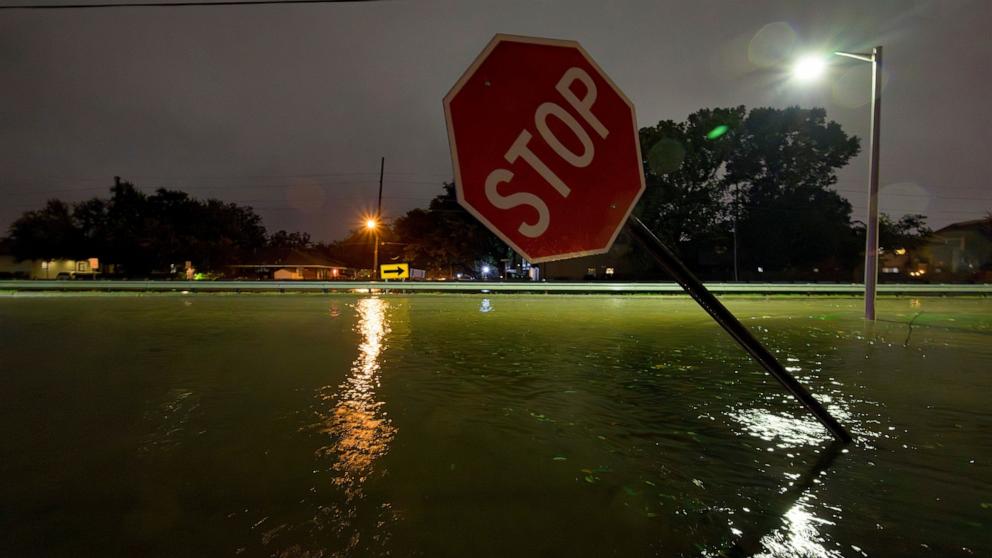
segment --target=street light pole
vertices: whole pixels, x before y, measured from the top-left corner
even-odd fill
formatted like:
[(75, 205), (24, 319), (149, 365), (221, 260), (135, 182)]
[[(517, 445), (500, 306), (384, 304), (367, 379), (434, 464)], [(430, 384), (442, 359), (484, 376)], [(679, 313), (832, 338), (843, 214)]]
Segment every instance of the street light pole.
[(381, 223), (381, 212), (384, 166), (384, 157), (382, 157), (380, 164), (380, 171), (377, 209), (375, 217), (375, 227), (373, 230), (374, 252), (373, 257), (373, 267), (371, 277), (373, 281), (378, 280), (378, 270), (379, 234), (379, 227)]
[(865, 269), (865, 320), (875, 320), (875, 303), (878, 273), (878, 238), (879, 216), (878, 203), (879, 183), (880, 126), (882, 75), (882, 46), (876, 46), (870, 54), (835, 52), (835, 54), (872, 63), (873, 72), (871, 119), (871, 129), (868, 212), (866, 226)]

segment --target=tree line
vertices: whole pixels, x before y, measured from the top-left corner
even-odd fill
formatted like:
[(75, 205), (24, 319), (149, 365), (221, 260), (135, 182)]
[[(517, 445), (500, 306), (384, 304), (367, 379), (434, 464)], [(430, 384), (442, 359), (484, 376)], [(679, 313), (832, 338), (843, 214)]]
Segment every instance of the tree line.
[[(848, 135), (819, 108), (753, 108), (738, 107), (702, 109), (680, 122), (665, 120), (639, 131), (647, 187), (634, 213), (676, 250), (691, 269), (707, 279), (810, 278), (851, 280), (864, 251), (864, 224), (851, 221), (851, 204), (831, 188), (837, 181), (836, 172), (861, 150), (859, 138)], [(276, 261), (295, 250), (330, 258), (356, 268), (368, 268), (372, 241), (381, 241), (380, 262), (402, 259), (441, 277), (474, 272), (485, 262), (493, 266), (513, 252), (457, 203), (453, 183), (445, 184), (427, 207), (414, 209), (379, 229), (375, 237), (358, 228), (345, 238), (328, 244), (312, 242), (307, 233), (279, 231), (269, 234), (253, 208), (214, 199), (198, 200), (178, 190), (159, 189), (147, 195), (128, 182), (116, 178), (108, 199), (96, 198), (72, 204), (52, 199), (40, 210), (27, 211), (9, 229), (10, 248), (17, 259), (76, 259), (95, 256), (130, 275), (146, 275), (188, 260), (199, 269), (221, 271), (230, 264), (260, 263), (259, 257)], [(924, 214), (881, 218), (880, 243), (883, 249), (915, 248), (930, 234)], [(622, 235), (614, 252), (631, 278), (646, 278), (661, 275), (652, 262)]]
[[(865, 225), (851, 220), (851, 203), (831, 188), (837, 181), (836, 172), (860, 152), (860, 139), (846, 134), (838, 123), (827, 120), (824, 108), (747, 108), (737, 107), (698, 110), (682, 122), (667, 120), (639, 131), (645, 159), (646, 193), (634, 211), (697, 272), (708, 278), (731, 278), (736, 268), (739, 279), (764, 277), (850, 280), (864, 253)], [(917, 247), (930, 233), (924, 215), (915, 214), (892, 220), (887, 214), (880, 217), (880, 246), (884, 249)]]
[[(735, 107), (698, 110), (682, 122), (665, 120), (639, 131), (647, 189), (633, 212), (681, 256), (690, 268), (705, 279), (788, 279), (853, 280), (864, 255), (865, 225), (851, 220), (851, 203), (831, 188), (837, 181), (836, 172), (860, 152), (860, 139), (846, 134), (836, 122), (827, 120), (825, 109), (790, 107), (785, 109)], [(419, 266), (442, 273), (484, 262), (492, 265), (511, 254), (507, 247), (456, 204), (453, 185), (448, 184), (426, 209), (415, 209), (396, 221), (393, 232), (404, 244), (403, 257)], [(913, 214), (894, 219), (882, 213), (879, 226), (881, 249), (918, 248), (930, 234), (925, 215)], [(622, 233), (613, 250), (613, 259), (622, 261), (621, 274), (633, 279), (663, 277), (653, 260)]]

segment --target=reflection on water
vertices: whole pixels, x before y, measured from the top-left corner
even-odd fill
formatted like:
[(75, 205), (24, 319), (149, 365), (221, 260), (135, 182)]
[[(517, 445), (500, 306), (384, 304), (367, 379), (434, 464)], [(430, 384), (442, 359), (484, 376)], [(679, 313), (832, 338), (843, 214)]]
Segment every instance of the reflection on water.
[[(837, 545), (825, 531), (836, 523), (823, 515), (841, 510), (819, 502), (814, 488), (822, 483), (821, 477), (844, 446), (838, 441), (824, 447), (822, 443), (832, 438), (822, 425), (804, 410), (800, 416), (784, 411), (777, 412), (761, 407), (748, 408), (748, 404), (730, 404), (725, 412), (730, 419), (740, 425), (742, 432), (771, 444), (764, 451), (783, 451), (791, 460), (803, 447), (816, 448), (820, 457), (812, 467), (801, 467), (797, 473), (787, 472), (780, 490), (781, 507), (777, 513), (768, 518), (772, 524), (752, 525), (745, 534), (731, 522), (731, 530), (736, 540), (736, 554), (767, 558), (838, 558), (844, 555), (831, 547)], [(856, 442), (871, 435), (862, 429), (848, 409), (849, 404), (839, 392), (835, 391), (831, 394), (818, 393), (814, 396), (823, 403), (832, 415), (849, 428)], [(762, 398), (767, 402), (791, 403), (791, 396), (784, 394), (767, 394)], [(789, 371), (798, 372), (802, 367), (791, 366)], [(799, 362), (794, 358), (789, 358), (788, 362)]]
[(324, 431), (332, 437), (332, 443), (319, 451), (323, 454), (333, 456), (336, 460), (332, 467), (336, 474), (332, 481), (344, 490), (349, 500), (361, 495), (362, 485), (371, 471), (374, 461), (386, 453), (395, 433), (394, 428), (381, 410), (382, 402), (375, 400), (375, 390), (379, 387), (380, 357), (389, 328), (385, 320), (386, 301), (376, 298), (361, 299), (356, 304), (359, 316), (355, 330), (363, 337), (359, 347), (359, 354), (353, 365), (351, 374), (333, 395), (325, 393), (323, 399), (337, 401), (335, 408), (325, 420)]
[[(832, 521), (815, 516), (816, 507), (810, 502), (817, 499), (812, 493), (812, 486), (820, 483), (818, 476), (828, 465), (829, 461), (807, 470), (804, 474), (786, 473), (785, 485), (781, 490), (783, 497), (793, 493), (798, 496), (795, 501), (781, 517), (782, 523), (760, 539), (756, 546), (762, 550), (753, 556), (782, 558), (786, 557), (835, 558), (843, 555), (825, 547), (830, 541), (821, 530), (821, 526), (833, 525)], [(830, 437), (822, 425), (812, 418), (797, 418), (784, 414), (779, 414), (760, 409), (729, 410), (728, 415), (742, 426), (745, 432), (766, 442), (774, 442), (776, 448), (768, 447), (768, 451), (775, 449), (790, 451), (806, 446), (818, 446)], [(824, 454), (828, 460), (833, 458), (828, 447)], [(732, 526), (732, 531), (736, 536), (742, 533)], [(760, 536), (760, 533), (748, 533), (747, 537)], [(746, 548), (754, 543), (744, 543), (741, 547)]]
[(752, 409), (732, 410), (728, 413), (731, 419), (740, 424), (746, 432), (767, 442), (777, 442), (777, 447), (784, 449), (800, 447), (806, 445), (816, 446), (830, 437), (822, 425), (814, 419), (810, 418), (799, 419), (785, 414), (773, 413), (765, 409)]
[[(372, 473), (376, 461), (387, 453), (396, 431), (382, 409), (383, 402), (376, 400), (376, 391), (380, 386), (381, 355), (385, 347), (385, 340), (390, 331), (386, 318), (387, 302), (378, 298), (365, 298), (357, 301), (355, 305), (358, 315), (355, 331), (361, 336), (357, 357), (353, 364), (349, 375), (342, 384), (336, 387), (328, 386), (322, 389), (320, 397), (323, 401), (334, 402), (334, 407), (323, 416), (320, 431), (330, 436), (330, 443), (317, 450), (317, 456), (334, 460), (330, 467), (332, 472), (331, 482), (344, 493), (344, 505), (322, 508), (321, 513), (331, 518), (331, 526), (340, 532), (346, 530), (358, 514), (359, 503), (364, 497), (365, 484)], [(352, 534), (349, 549), (359, 543), (358, 532)], [(383, 512), (389, 505), (383, 505)]]
[(145, 421), (156, 426), (139, 447), (139, 453), (144, 454), (157, 450), (163, 451), (176, 448), (189, 436), (188, 429), (191, 419), (199, 409), (200, 405), (199, 397), (195, 396), (193, 391), (183, 388), (175, 388), (169, 390), (163, 402), (146, 414)]
[(765, 551), (755, 555), (756, 557), (769, 558), (801, 557), (806, 558), (839, 558), (843, 556), (841, 552), (825, 547), (830, 542), (821, 532), (821, 526), (835, 525), (833, 521), (814, 515), (816, 497), (807, 492), (783, 516), (783, 526), (760, 540)]

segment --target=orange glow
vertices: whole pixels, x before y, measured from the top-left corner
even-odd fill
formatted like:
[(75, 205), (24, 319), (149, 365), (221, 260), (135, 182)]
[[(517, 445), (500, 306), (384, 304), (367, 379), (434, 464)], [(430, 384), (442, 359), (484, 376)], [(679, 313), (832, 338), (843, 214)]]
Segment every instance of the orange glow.
[(356, 359), (353, 363), (349, 377), (336, 388), (329, 386), (322, 388), (321, 399), (336, 401), (335, 407), (322, 413), (320, 429), (329, 436), (329, 444), (317, 450), (318, 455), (333, 458), (330, 468), (332, 483), (344, 491), (347, 506), (351, 507), (364, 496), (366, 481), (371, 478), (375, 462), (388, 453), (397, 429), (383, 410), (384, 402), (377, 400), (376, 394), (381, 378), (381, 354), (385, 349), (390, 328), (387, 317), (388, 302), (377, 298), (364, 298), (355, 304), (358, 320), (354, 331), (361, 336)]
[(378, 224), (377, 223), (375, 219), (372, 218), (368, 218), (366, 222), (366, 228), (370, 230), (372, 230), (376, 229)]

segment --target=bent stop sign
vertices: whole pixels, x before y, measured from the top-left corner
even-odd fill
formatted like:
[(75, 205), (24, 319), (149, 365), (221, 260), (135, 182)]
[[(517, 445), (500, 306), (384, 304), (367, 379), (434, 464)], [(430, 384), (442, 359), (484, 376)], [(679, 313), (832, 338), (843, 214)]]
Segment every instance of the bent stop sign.
[[(576, 42), (496, 35), (444, 99), (445, 111), (459, 203), (532, 263), (607, 252), (645, 187), (634, 107)], [(635, 216), (630, 218), (631, 234), (732, 338), (788, 390), (840, 441), (851, 442), (850, 434), (719, 301), (657, 236)]]
[(532, 263), (607, 252), (645, 187), (635, 114), (631, 103), (576, 42), (496, 35), (444, 99), (444, 104), (459, 203)]

